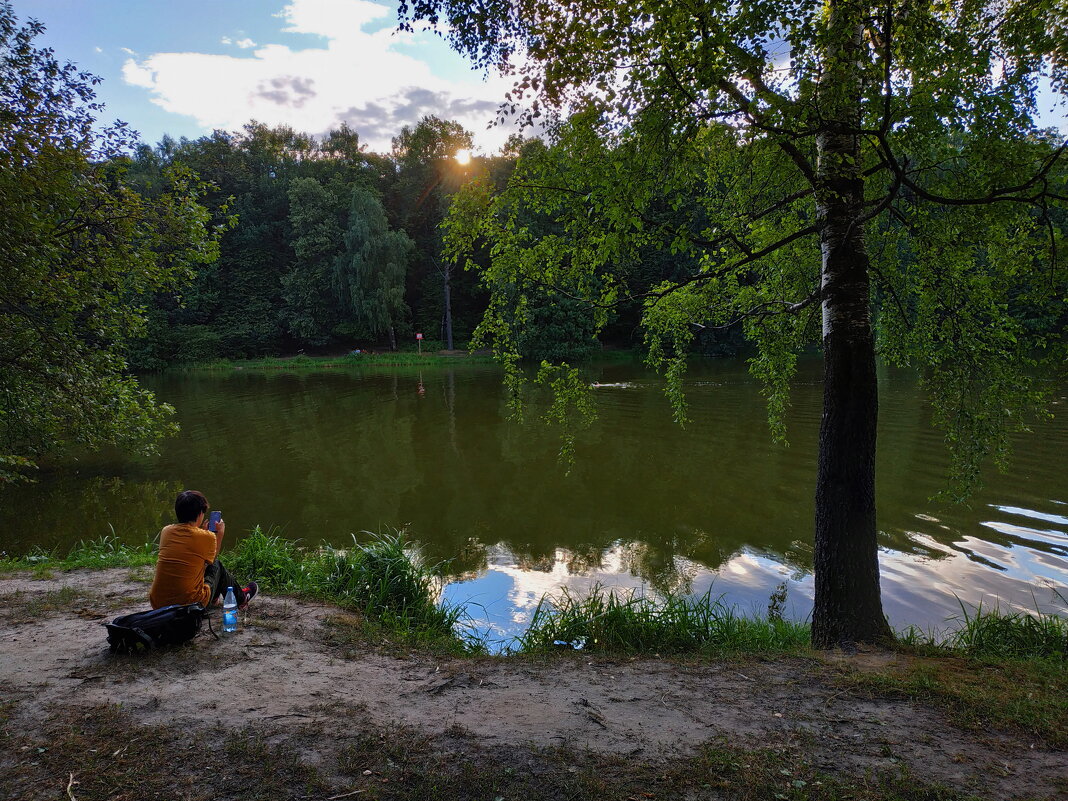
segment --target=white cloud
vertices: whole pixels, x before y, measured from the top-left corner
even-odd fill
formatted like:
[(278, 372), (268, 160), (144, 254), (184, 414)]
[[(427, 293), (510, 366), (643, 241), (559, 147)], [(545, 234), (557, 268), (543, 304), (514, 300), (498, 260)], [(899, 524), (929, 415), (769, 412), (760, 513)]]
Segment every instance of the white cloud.
[(122, 70), (124, 80), (129, 84), (146, 88), (151, 89), (155, 88), (155, 76), (152, 70), (146, 67), (139, 65), (133, 58), (125, 60)]
[[(223, 43), (251, 50), (239, 56), (198, 53), (156, 53), (138, 60), (130, 58), (122, 68), (125, 81), (151, 91), (152, 101), (167, 111), (192, 116), (207, 132), (215, 127), (234, 131), (253, 118), (269, 124), (287, 124), (304, 131), (320, 134), (344, 121), (356, 129), (373, 150), (386, 150), (401, 127), (429, 114), (455, 119), (474, 132), (477, 144), (488, 150), (498, 148), (510, 132), (507, 128), (486, 129), (511, 82), (497, 77), (486, 82), (471, 69), (462, 79), (447, 79), (441, 74), (447, 69), (456, 74), (455, 64), (433, 65), (410, 54), (414, 43), (429, 42), (427, 53), (442, 54), (440, 43), (430, 41), (431, 34), (396, 34), (392, 8), (365, 0), (292, 0), (276, 15), (283, 21), (283, 32), (322, 36), (322, 41), (300, 50), (272, 42), (258, 46), (250, 39), (221, 38)], [(379, 30), (364, 31), (370, 25)]]
[(94, 52), (98, 54), (103, 53), (103, 49), (99, 46), (95, 46), (94, 48)]
[(121, 47), (122, 52), (126, 53), (128, 55), (135, 56), (139, 54), (135, 51), (126, 47)]
[(357, 39), (364, 35), (360, 31), (367, 24), (391, 15), (392, 11), (389, 7), (365, 0), (294, 0), (277, 14), (289, 24), (282, 30), (288, 32), (309, 34), (322, 36), (328, 39)]
[(241, 39), (235, 40), (229, 36), (223, 36), (220, 41), (223, 45), (231, 45), (236, 46), (242, 49), (249, 49), (256, 46), (256, 42), (251, 39), (246, 37)]

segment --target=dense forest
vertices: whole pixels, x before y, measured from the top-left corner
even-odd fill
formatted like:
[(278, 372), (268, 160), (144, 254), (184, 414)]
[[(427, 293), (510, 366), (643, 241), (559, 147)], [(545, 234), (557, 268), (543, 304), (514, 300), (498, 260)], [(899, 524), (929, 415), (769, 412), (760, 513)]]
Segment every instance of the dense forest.
[[(443, 225), (457, 191), (470, 183), (504, 192), (522, 156), (537, 164), (555, 151), (542, 140), (514, 135), (500, 154), (458, 162), (456, 155), (472, 148), (472, 134), (455, 122), (429, 116), (397, 133), (390, 154), (373, 153), (361, 144), (358, 131), (343, 127), (319, 136), (253, 122), (237, 133), (218, 131), (195, 140), (165, 138), (154, 147), (140, 143), (121, 162), (125, 184), (145, 197), (159, 196), (174, 169), (188, 170), (210, 187), (200, 200), (223, 229), (217, 260), (198, 269), (190, 284), (142, 299), (148, 314), (147, 335), (129, 345), (130, 368), (146, 370), (218, 359), (398, 347), (422, 332), (429, 348), (467, 347), (487, 308), (493, 283), (482, 272), (490, 261), (490, 246), (481, 240), (461, 260), (443, 254)], [(640, 302), (624, 298), (598, 327), (588, 303), (546, 284), (532, 293), (513, 286), (511, 305), (521, 304), (528, 320), (517, 344), (522, 356), (531, 360), (587, 357), (604, 343), (626, 347), (640, 344)], [(650, 248), (627, 264), (632, 295), (636, 297), (659, 282), (693, 270), (693, 258)], [(732, 353), (742, 339), (739, 325), (705, 331), (694, 347), (712, 353)], [(554, 235), (564, 228), (541, 210), (524, 211), (524, 225), (544, 236)]]
[[(446, 279), (455, 339), (466, 342), (486, 303), (472, 275), (451, 275), (442, 267), (437, 229), (453, 193), (471, 169), (457, 162), (454, 154), (471, 147), (471, 134), (456, 123), (427, 117), (396, 135), (392, 155), (378, 155), (361, 146), (357, 132), (344, 127), (319, 137), (251, 122), (239, 133), (218, 132), (192, 141), (166, 138), (155, 147), (139, 144), (126, 164), (126, 183), (146, 197), (161, 191), (169, 172), (178, 166), (192, 171), (211, 186), (201, 201), (228, 229), (220, 239), (218, 260), (198, 270), (188, 287), (148, 297), (148, 335), (130, 347), (130, 365), (136, 369), (153, 369), (176, 363), (372, 345), (394, 347), (417, 331), (446, 345)], [(507, 160), (492, 160), (493, 169), (507, 169)]]
[[(522, 317), (513, 345), (522, 357), (533, 360), (582, 359), (604, 345), (640, 346), (649, 332), (642, 329), (642, 308), (658, 287), (687, 279), (707, 257), (698, 246), (712, 216), (732, 201), (741, 220), (761, 198), (733, 196), (732, 181), (753, 185), (769, 181), (740, 155), (719, 187), (710, 187), (695, 168), (687, 185), (642, 190), (641, 235), (624, 244), (618, 235), (601, 234), (599, 276), (613, 275), (612, 285), (595, 276), (585, 287), (554, 280), (514, 280), (535, 270), (516, 266), (517, 253), (546, 265), (575, 258), (561, 242), (575, 235), (575, 221), (595, 209), (604, 218), (600, 171), (636, 157), (629, 142), (612, 147), (602, 119), (580, 114), (548, 124), (545, 138), (513, 137), (501, 153), (460, 163), (455, 154), (471, 150), (472, 134), (457, 123), (429, 116), (397, 133), (391, 154), (370, 152), (353, 129), (343, 127), (319, 136), (252, 122), (239, 132), (218, 131), (195, 140), (165, 138), (155, 146), (140, 143), (114, 162), (126, 186), (147, 198), (159, 197), (177, 168), (198, 177), (208, 188), (200, 199), (222, 231), (217, 260), (198, 267), (190, 283), (141, 298), (148, 317), (145, 336), (130, 343), (127, 354), (131, 369), (148, 370), (215, 359), (405, 346), (420, 331), (430, 348), (468, 347), (494, 296), (493, 319)], [(696, 316), (684, 351), (716, 355), (735, 353), (746, 340), (752, 316), (726, 314), (710, 322)], [(1026, 287), (1013, 289), (1014, 313), (1032, 329), (1060, 333), (1068, 323), (1063, 304), (1027, 307)], [(491, 197), (500, 228), (465, 237), (473, 204)], [(1032, 213), (1057, 239), (1064, 235), (1064, 210), (1038, 207)], [(890, 281), (879, 281), (872, 291), (876, 320), (883, 305), (901, 303)], [(796, 341), (817, 341), (818, 315), (806, 314), (805, 330), (790, 334)], [(901, 264), (921, 263), (923, 254), (902, 248), (894, 257)], [(1057, 140), (1051, 135), (1033, 142), (1037, 154), (1054, 152)], [(492, 344), (493, 326), (474, 339), (476, 344)], [(808, 260), (815, 270), (819, 251), (812, 249)], [(506, 262), (505, 278), (493, 262)]]

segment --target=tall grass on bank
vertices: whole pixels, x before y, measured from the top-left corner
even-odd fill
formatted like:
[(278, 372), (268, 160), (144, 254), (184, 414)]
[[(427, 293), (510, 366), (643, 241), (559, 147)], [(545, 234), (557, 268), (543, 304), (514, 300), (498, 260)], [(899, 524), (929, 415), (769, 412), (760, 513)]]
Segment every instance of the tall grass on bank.
[(1068, 660), (1068, 618), (1039, 611), (1033, 613), (1017, 611), (1003, 612), (999, 608), (985, 609), (980, 605), (971, 611), (961, 603), (962, 614), (953, 620), (958, 625), (941, 639), (911, 627), (900, 638), (901, 644), (928, 652), (942, 651), (984, 660), (1030, 660), (1037, 659)]
[(517, 638), (516, 650), (520, 652), (541, 652), (571, 647), (592, 651), (658, 654), (749, 652), (790, 652), (806, 649), (810, 639), (809, 624), (784, 620), (774, 615), (764, 618), (745, 617), (709, 593), (699, 596), (668, 594), (658, 597), (622, 594), (597, 586), (588, 596), (580, 597), (566, 590), (556, 596), (543, 598), (535, 610), (528, 630)]
[(36, 546), (23, 556), (10, 556), (0, 553), (0, 571), (24, 570), (28, 569), (40, 573), (56, 570), (72, 570), (82, 568), (102, 569), (106, 568), (154, 565), (157, 557), (158, 547), (156, 542), (147, 542), (140, 545), (129, 545), (122, 542), (113, 534), (89, 540), (80, 540), (63, 556), (57, 547), (47, 551)]
[(984, 613), (981, 607), (971, 616), (965, 610), (961, 628), (954, 634), (953, 646), (973, 656), (994, 659), (1058, 658), (1062, 660), (1068, 659), (1068, 619), (1039, 612), (1033, 614), (1020, 612), (1002, 613), (997, 610)]
[[(426, 344), (421, 352), (407, 350), (328, 356), (297, 355), (293, 356), (269, 356), (247, 359), (221, 359), (172, 365), (164, 369), (168, 371), (188, 372), (246, 370), (279, 370), (308, 371), (363, 366), (417, 366), (421, 367), (442, 366), (454, 366), (458, 364), (496, 364), (494, 357), (486, 352), (465, 351), (439, 352), (443, 344), (431, 342)], [(640, 353), (629, 349), (595, 350), (588, 359), (600, 362), (641, 362), (643, 358)]]
[(235, 575), (256, 580), (267, 590), (320, 598), (357, 611), (395, 633), (452, 642), (477, 650), (478, 643), (462, 635), (461, 630), (467, 617), (465, 607), (439, 604), (437, 600), (442, 583), (440, 566), (429, 566), (423, 563), (413, 545), (400, 533), (368, 533), (370, 540), (362, 544), (353, 535), (353, 547), (342, 549), (327, 545), (308, 551), (273, 532), (256, 527), (248, 536), (241, 540), (227, 558), (228, 567)]
[(240, 581), (256, 580), (262, 589), (277, 592), (307, 591), (310, 587), (305, 563), (306, 555), (297, 542), (281, 536), (273, 528), (266, 531), (257, 525), (247, 536), (237, 542), (235, 546), (220, 556), (229, 571)]
[(324, 548), (317, 563), (325, 567), (322, 585), (331, 597), (341, 598), (365, 612), (381, 617), (392, 616), (405, 623), (413, 623), (419, 627), (449, 630), (458, 622), (458, 607), (445, 608), (437, 604), (436, 599), (441, 587), (441, 578), (439, 574), (421, 563), (401, 536), (379, 534), (368, 544), (359, 544), (355, 539), (352, 549)]

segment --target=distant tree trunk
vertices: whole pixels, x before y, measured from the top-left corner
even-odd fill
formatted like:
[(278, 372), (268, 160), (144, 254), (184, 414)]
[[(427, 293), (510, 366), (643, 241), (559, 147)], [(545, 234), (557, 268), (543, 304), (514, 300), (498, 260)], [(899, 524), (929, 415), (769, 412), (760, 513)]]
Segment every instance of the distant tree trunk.
[(389, 341), (390, 347), (392, 351), (397, 351), (397, 346), (394, 326), (391, 323), (388, 327)]
[(891, 636), (881, 605), (877, 544), (875, 496), (875, 465), (878, 400), (869, 294), (868, 261), (862, 221), (864, 186), (860, 171), (860, 145), (856, 130), (859, 126), (860, 90), (857, 55), (861, 44), (862, 26), (856, 21), (858, 4), (846, 1), (835, 4), (830, 19), (828, 94), (831, 100), (826, 128), (817, 138), (817, 217), (821, 228), (824, 377), (824, 404), (819, 437), (815, 513), (813, 645), (823, 648), (858, 642), (877, 642)]
[(443, 269), (444, 283), (445, 332), (446, 349), (450, 351), (453, 350), (453, 333), (451, 303), (451, 266), (447, 266)]

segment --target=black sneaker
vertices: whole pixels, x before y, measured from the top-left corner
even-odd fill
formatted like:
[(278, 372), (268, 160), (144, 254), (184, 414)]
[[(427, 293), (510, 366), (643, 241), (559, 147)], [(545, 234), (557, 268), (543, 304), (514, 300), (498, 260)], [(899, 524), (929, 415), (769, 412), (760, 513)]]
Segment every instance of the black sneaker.
[(244, 600), (239, 605), (239, 609), (245, 609), (249, 603), (258, 593), (258, 584), (254, 581), (242, 589)]

